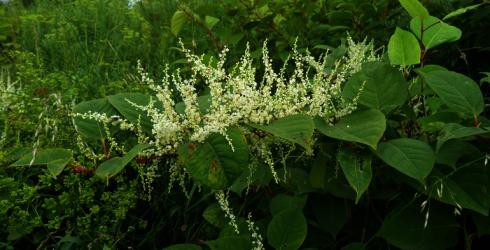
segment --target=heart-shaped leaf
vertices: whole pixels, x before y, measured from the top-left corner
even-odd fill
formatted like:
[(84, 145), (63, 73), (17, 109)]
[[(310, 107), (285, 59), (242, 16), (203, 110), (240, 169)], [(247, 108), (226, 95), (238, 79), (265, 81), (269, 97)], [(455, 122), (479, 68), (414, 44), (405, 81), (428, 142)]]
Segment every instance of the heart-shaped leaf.
[(387, 164), (408, 176), (416, 179), (423, 183), (426, 176), (427, 177), (432, 170), (435, 160), (435, 156), (431, 147), (425, 142), (419, 140), (404, 138), (400, 138), (381, 143), (378, 146), (377, 154)]
[(337, 157), (344, 175), (352, 188), (356, 191), (356, 203), (358, 202), (362, 195), (367, 189), (370, 183), (372, 178), (371, 159), (370, 157), (364, 157), (356, 155), (355, 153), (348, 149), (340, 150)]
[(459, 40), (462, 34), (461, 30), (456, 27), (450, 25), (443, 22), (435, 17), (430, 16), (423, 18), (413, 18), (410, 23), (410, 28), (417, 38), (421, 40), (425, 47), (425, 49), (430, 49), (444, 43), (453, 42)]
[(286, 209), (273, 216), (273, 217), (269, 224), (267, 232), (267, 236), (269, 244), (276, 249), (287, 250), (296, 250), (300, 248), (304, 241), (306, 237), (307, 231), (307, 223), (305, 218), (303, 214), (300, 210), (294, 209)]
[(389, 59), (391, 64), (400, 65), (406, 66), (420, 63), (420, 59), (421, 51), (417, 38), (410, 32), (404, 30), (397, 27), (394, 34), (391, 37), (388, 44), (388, 53)]
[(339, 122), (334, 125), (328, 125), (324, 119), (316, 117), (315, 122), (316, 128), (322, 133), (330, 137), (342, 140), (361, 143), (369, 146), (374, 149), (376, 149), (377, 145), (385, 130), (386, 126), (386, 120), (384, 114), (377, 110), (371, 109), (372, 110), (358, 111), (341, 118)]

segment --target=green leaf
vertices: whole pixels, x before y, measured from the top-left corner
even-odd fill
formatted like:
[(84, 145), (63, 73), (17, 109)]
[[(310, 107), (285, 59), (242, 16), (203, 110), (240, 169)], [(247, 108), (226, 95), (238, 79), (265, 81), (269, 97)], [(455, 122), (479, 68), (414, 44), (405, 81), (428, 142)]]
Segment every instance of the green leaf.
[(39, 151), (33, 156), (32, 152), (30, 152), (25, 155), (17, 161), (11, 164), (11, 166), (18, 166), (39, 165), (43, 165), (48, 164), (53, 161), (61, 159), (72, 159), (72, 153), (70, 150), (61, 148), (52, 148), (50, 149), (46, 149)]
[(71, 161), (73, 156), (71, 151), (67, 149), (57, 148), (48, 149), (42, 150), (36, 153), (34, 158), (32, 152), (30, 152), (25, 155), (20, 159), (12, 164), (10, 166), (19, 166), (40, 165), (47, 165), (47, 169), (51, 176), (54, 177), (58, 176), (63, 171), (67, 164)]
[(419, 18), (413, 18), (410, 23), (410, 27), (412, 31), (417, 37), (420, 41), (421, 40), (427, 50), (435, 47), (441, 44), (456, 41), (460, 39), (462, 33), (461, 30), (454, 26), (445, 23), (435, 17), (429, 16), (423, 19)]
[(177, 244), (165, 248), (162, 250), (200, 250), (202, 249), (199, 245), (191, 244)]
[(66, 166), (72, 159), (71, 157), (69, 158), (59, 159), (48, 162), (47, 167), (48, 171), (52, 177), (55, 177), (59, 175), (63, 171)]
[(423, 18), (429, 16), (429, 12), (428, 11), (419, 1), (415, 0), (399, 0), (399, 1), (402, 6), (413, 18), (417, 17), (421, 17)]
[[(473, 164), (470, 162), (459, 166), (447, 173), (437, 170), (426, 179), (428, 179), (429, 195), (436, 199), (449, 204), (473, 210), (483, 215), (488, 216), (490, 205), (490, 181), (487, 170), (482, 159), (478, 162)], [(484, 158), (480, 156), (480, 159)]]
[(421, 50), (417, 38), (410, 32), (404, 30), (397, 27), (394, 34), (391, 37), (388, 44), (388, 54), (391, 64), (398, 65), (403, 65), (403, 66), (416, 64), (420, 63)]
[(401, 249), (433, 250), (438, 249), (446, 249), (450, 248), (456, 244), (458, 240), (458, 230), (459, 225), (452, 213), (439, 205), (431, 203), (430, 211), (430, 215), (427, 222), (427, 227), (424, 226), (425, 222), (425, 214), (421, 213), (418, 204), (396, 208), (387, 215), (378, 233), (378, 235), (384, 238), (389, 243)]
[[(82, 102), (78, 104), (73, 108), (73, 112), (82, 114), (90, 112), (93, 112), (107, 115), (108, 117), (121, 115), (117, 111), (109, 102), (106, 97), (99, 99)], [(78, 131), (84, 136), (91, 139), (103, 139), (107, 137), (107, 136), (104, 130), (104, 124), (91, 119), (83, 119), (80, 117), (74, 117), (74, 123)], [(117, 128), (108, 124), (112, 135), (116, 130), (117, 132)]]
[(174, 36), (178, 36), (178, 34), (181, 30), (187, 21), (188, 20), (185, 12), (181, 10), (177, 10), (173, 15), (171, 21), (171, 28), (170, 26), (171, 31)]
[(475, 225), (477, 229), (478, 236), (480, 237), (483, 235), (490, 235), (490, 217), (488, 216), (484, 216), (478, 213), (471, 213), (472, 218)]
[(144, 144), (138, 144), (131, 149), (127, 154), (122, 157), (114, 157), (104, 162), (97, 167), (95, 173), (98, 177), (106, 179), (110, 178), (114, 176), (124, 169), (125, 166), (135, 157), (144, 150), (150, 147), (150, 145)]
[(237, 128), (229, 128), (227, 133), (233, 145), (234, 151), (225, 137), (219, 134), (213, 134), (203, 143), (199, 144), (193, 143), (189, 143), (181, 145), (178, 150), (179, 160), (185, 167), (194, 180), (213, 189), (221, 189), (229, 187), (240, 176), (244, 169), (248, 167), (248, 162), (249, 152), (247, 142), (241, 130)]
[(370, 157), (360, 157), (350, 150), (344, 149), (339, 151), (337, 158), (339, 162), (344, 175), (352, 188), (356, 191), (356, 202), (357, 204), (362, 195), (368, 188), (372, 178), (371, 159)]
[[(358, 103), (370, 108), (380, 110), (387, 113), (404, 104), (408, 96), (408, 85), (400, 71), (387, 64), (379, 62), (371, 62), (363, 65), (361, 71), (355, 74), (348, 80), (343, 89), (342, 96), (347, 100), (352, 101), (358, 97)], [(362, 88), (362, 90), (359, 95), (360, 88)]]
[(446, 142), (453, 139), (468, 137), (478, 135), (484, 134), (490, 132), (480, 128), (472, 127), (465, 127), (459, 124), (454, 123), (450, 123), (445, 125), (440, 134), (438, 138), (437, 145), (437, 150)]
[(270, 207), (271, 214), (274, 215), (286, 209), (290, 209), (293, 208), (297, 210), (302, 211), (304, 207), (306, 204), (307, 197), (306, 195), (298, 196), (292, 196), (284, 194), (278, 194), (271, 200)]
[(475, 146), (470, 143), (455, 139), (449, 141), (445, 143), (438, 149), (436, 159), (436, 163), (442, 164), (456, 168), (458, 162), (463, 158), (472, 159), (470, 160), (476, 159), (481, 156), (481, 152)]
[(322, 196), (318, 198), (313, 200), (311, 207), (321, 229), (331, 234), (335, 238), (347, 221), (348, 215), (348, 208), (345, 201), (341, 199), (330, 196)]
[(267, 232), (267, 236), (269, 244), (276, 249), (285, 250), (295, 250), (300, 248), (304, 241), (306, 237), (307, 231), (307, 223), (305, 218), (301, 211), (294, 209), (286, 209), (273, 216), (273, 217), (269, 224)]
[(386, 120), (384, 114), (377, 110), (371, 109), (372, 110), (358, 111), (339, 119), (341, 120), (333, 126), (328, 125), (322, 118), (316, 118), (315, 120), (316, 128), (322, 133), (330, 137), (342, 140), (361, 143), (369, 146), (374, 149), (376, 149), (377, 145), (385, 130), (386, 126)]
[(220, 228), (227, 224), (227, 220), (224, 215), (224, 213), (220, 206), (216, 203), (213, 203), (206, 208), (203, 213), (203, 217), (206, 221), (212, 225), (217, 227)]
[(441, 99), (449, 108), (456, 112), (459, 112), (463, 114), (467, 117), (472, 117), (477, 116), (484, 110), (484, 105), (483, 96), (478, 85), (470, 78), (457, 72), (447, 71), (433, 71), (428, 73), (424, 73), (420, 71), (416, 72), (421, 75), (428, 85)]
[(477, 8), (483, 4), (481, 3), (482, 4), (477, 4), (461, 8), (451, 12), (444, 17), (443, 20), (446, 20), (460, 15), (465, 13), (469, 11)]
[(425, 142), (419, 140), (404, 138), (400, 138), (378, 144), (377, 155), (387, 164), (408, 176), (418, 180), (423, 183), (426, 176), (427, 177), (432, 170), (435, 160), (435, 156), (431, 147)]
[(248, 250), (253, 249), (252, 243), (249, 237), (237, 236), (231, 236), (227, 237), (222, 237), (215, 240), (210, 241), (206, 241), (205, 244), (212, 250)]
[(205, 24), (207, 28), (212, 29), (220, 20), (221, 19), (211, 16), (207, 16), (206, 14), (205, 19)]
[(251, 124), (250, 126), (270, 133), (275, 136), (300, 145), (306, 149), (310, 148), (312, 138), (314, 130), (314, 126), (313, 119), (307, 115), (299, 114), (282, 118), (272, 122), (270, 124), (266, 125)]
[(150, 103), (150, 99), (154, 101), (154, 106), (158, 111), (163, 111), (163, 108), (160, 102), (156, 101), (156, 97), (151, 97), (151, 96), (139, 93), (123, 93), (115, 95), (109, 96), (107, 98), (110, 104), (130, 122), (136, 125), (140, 122), (143, 131), (147, 133), (152, 133), (153, 124), (150, 118), (147, 114), (147, 112), (135, 107), (131, 103), (136, 104), (140, 106), (146, 106)]

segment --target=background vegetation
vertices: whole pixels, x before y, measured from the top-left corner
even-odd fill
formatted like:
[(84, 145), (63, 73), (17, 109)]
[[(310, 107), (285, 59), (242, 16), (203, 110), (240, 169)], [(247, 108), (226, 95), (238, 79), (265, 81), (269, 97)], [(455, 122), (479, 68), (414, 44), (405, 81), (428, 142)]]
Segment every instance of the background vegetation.
[[(395, 0), (353, 0), (263, 1), (233, 0), (221, 1), (139, 1), (132, 4), (122, 0), (52, 0), (48, 1), (14, 0), (0, 6), (0, 131), (0, 226), (0, 248), (13, 249), (49, 248), (74, 249), (117, 249), (121, 248), (160, 249), (176, 244), (193, 243), (173, 249), (237, 249), (237, 238), (214, 197), (214, 191), (205, 187), (200, 191), (193, 181), (185, 181), (189, 194), (178, 189), (168, 192), (170, 173), (168, 160), (134, 162), (106, 183), (93, 174), (99, 163), (87, 160), (80, 149), (71, 115), (75, 104), (124, 92), (151, 93), (138, 74), (138, 62), (153, 79), (161, 79), (165, 63), (173, 70), (180, 68), (182, 73), (190, 75), (190, 67), (178, 44), (179, 40), (195, 54), (204, 54), (207, 59), (216, 58), (225, 45), (230, 49), (226, 67), (238, 62), (248, 43), (251, 49), (251, 56), (260, 62), (263, 41), (267, 40), (275, 68), (279, 68), (290, 54), (295, 43), (300, 51), (308, 50), (316, 57), (328, 50), (341, 55), (345, 50), (347, 33), (356, 41), (372, 40), (377, 51), (388, 62), (388, 44), (397, 26), (409, 31), (412, 16)], [(396, 170), (384, 157), (374, 158), (371, 184), (360, 200), (342, 173), (338, 152), (347, 148), (358, 157), (377, 153), (359, 142), (343, 142), (335, 137), (320, 137), (314, 158), (302, 158), (302, 150), (295, 150), (285, 164), (292, 176), (285, 183), (275, 184), (267, 173), (253, 185), (248, 195), (231, 193), (227, 196), (242, 232), (248, 233), (246, 217), (251, 212), (267, 249), (278, 246), (267, 235), (271, 220), (285, 207), (296, 207), (292, 214), (282, 213), (287, 226), (307, 230), (299, 245), (304, 249), (482, 249), (490, 234), (488, 173), (487, 166), (489, 150), (487, 105), (476, 115), (477, 120), (454, 111), (433, 87), (419, 90), (416, 83), (422, 81), (412, 66), (404, 66), (404, 79), (412, 86), (408, 98), (385, 114), (388, 124), (381, 143), (400, 138), (412, 138), (438, 149), (442, 140), (447, 142), (445, 154), (440, 153), (431, 174), (432, 180), (452, 178), (445, 186), (436, 186), (429, 177), (423, 186), (411, 175)], [(479, 85), (484, 103), (489, 103), (490, 86), (490, 5), (481, 1), (430, 0), (422, 2), (433, 16), (441, 18), (458, 9), (477, 4), (483, 5), (444, 21), (462, 30), (461, 38), (430, 49), (424, 57), (424, 65), (439, 65), (449, 70), (466, 75)], [(55, 179), (44, 165), (23, 166), (12, 164), (26, 154), (46, 148), (72, 149), (73, 159)], [(448, 128), (448, 124), (477, 129), (458, 134)], [(280, 249), (294, 249), (294, 231), (283, 237), (291, 245)], [(89, 143), (99, 152), (104, 152), (105, 144), (95, 140)], [(452, 171), (462, 166), (474, 166), (479, 169), (464, 172)], [(438, 196), (437, 192), (460, 195), (456, 199)], [(287, 218), (304, 218), (305, 223)], [(454, 152), (464, 152), (453, 159)], [(259, 74), (264, 67), (258, 62)], [(423, 189), (431, 185), (439, 189)], [(276, 160), (280, 162), (281, 154), (277, 153)]]

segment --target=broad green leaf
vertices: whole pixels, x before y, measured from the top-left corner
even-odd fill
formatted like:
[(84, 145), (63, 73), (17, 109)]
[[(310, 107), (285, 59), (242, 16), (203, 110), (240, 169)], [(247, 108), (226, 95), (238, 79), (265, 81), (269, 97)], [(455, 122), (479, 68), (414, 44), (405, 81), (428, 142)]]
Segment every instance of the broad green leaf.
[[(76, 113), (82, 114), (90, 112), (104, 114), (109, 117), (114, 116), (118, 116), (120, 115), (117, 111), (109, 102), (106, 97), (100, 99), (92, 100), (79, 103), (73, 108), (73, 112)], [(102, 139), (107, 137), (103, 124), (92, 119), (83, 119), (80, 117), (74, 117), (74, 123), (78, 131), (84, 136), (91, 139)], [(117, 129), (117, 128), (108, 124), (112, 135)]]
[(205, 16), (205, 24), (207, 28), (212, 29), (220, 20), (221, 19), (211, 16)]
[(444, 126), (449, 123), (457, 123), (461, 121), (461, 117), (455, 112), (446, 112), (442, 111), (444, 112), (438, 112), (432, 115), (420, 118), (419, 121), (422, 130), (428, 132), (437, 132), (443, 129)]
[(216, 203), (213, 203), (206, 208), (203, 213), (203, 218), (210, 224), (219, 228), (227, 224), (227, 220), (224, 215), (224, 213), (220, 206)]
[(437, 149), (438, 149), (446, 142), (453, 139), (462, 138), (478, 135), (484, 134), (490, 132), (480, 128), (474, 127), (466, 127), (459, 124), (453, 123), (449, 123), (444, 126), (438, 138), (437, 145)]
[(70, 150), (61, 148), (52, 148), (50, 149), (46, 149), (39, 151), (33, 156), (32, 152), (30, 152), (25, 155), (17, 161), (11, 164), (11, 166), (23, 166), (34, 165), (44, 165), (56, 160), (63, 159), (72, 159), (72, 153)]
[(415, 18), (416, 17), (421, 17), (423, 18), (429, 16), (429, 13), (427, 9), (417, 0), (399, 0), (400, 3), (405, 10), (409, 13), (411, 17)]
[(311, 207), (321, 229), (331, 234), (335, 238), (347, 221), (348, 215), (348, 210), (347, 203), (345, 200), (337, 198), (330, 196), (326, 196), (324, 195), (313, 200), (310, 207)]
[(286, 209), (290, 209), (293, 208), (297, 210), (302, 211), (304, 207), (306, 204), (307, 197), (306, 195), (298, 196), (292, 196), (284, 194), (283, 195), (282, 193), (277, 195), (271, 200), (270, 207), (271, 214), (274, 215)]
[(191, 244), (177, 244), (165, 248), (162, 250), (200, 250), (202, 249), (199, 245)]
[(459, 112), (463, 114), (467, 117), (472, 117), (477, 116), (484, 110), (484, 105), (483, 96), (478, 85), (470, 78), (457, 72), (447, 71), (433, 71), (428, 73), (424, 73), (420, 71), (416, 72), (421, 75), (428, 85), (441, 99), (449, 108), (456, 112)]
[(485, 75), (486, 76), (481, 79), (480, 80), (480, 85), (484, 85), (482, 84), (486, 83), (490, 84), (490, 72), (480, 72), (480, 73)]
[(95, 173), (98, 177), (106, 179), (110, 178), (114, 176), (124, 169), (125, 166), (135, 157), (144, 150), (151, 146), (144, 144), (138, 144), (131, 149), (127, 154), (122, 157), (114, 157), (104, 162), (97, 167)]
[(376, 149), (377, 145), (385, 130), (386, 126), (386, 120), (384, 114), (377, 110), (371, 109), (372, 110), (358, 111), (341, 118), (339, 122), (332, 126), (328, 125), (322, 118), (316, 118), (315, 120), (316, 128), (322, 133), (330, 137), (342, 140), (361, 143), (369, 146), (374, 149)]
[(56, 177), (63, 171), (67, 164), (71, 161), (73, 156), (71, 151), (67, 149), (57, 148), (48, 149), (42, 150), (38, 152), (33, 156), (32, 152), (30, 152), (25, 155), (20, 159), (12, 164), (10, 166), (18, 166), (39, 165), (47, 165), (48, 171), (52, 177)]
[(288, 167), (287, 169), (283, 168), (278, 169), (277, 172), (279, 178), (283, 178), (284, 181), (280, 183), (282, 186), (290, 192), (300, 195), (301, 194), (306, 194), (311, 192), (314, 190), (309, 181), (309, 176), (307, 172), (303, 169), (298, 167)]
[(111, 105), (125, 118), (131, 123), (136, 125), (140, 123), (143, 131), (147, 133), (152, 133), (153, 124), (151, 120), (148, 116), (146, 111), (142, 111), (141, 109), (134, 106), (131, 103), (141, 106), (147, 106), (150, 102), (151, 99), (154, 103), (154, 108), (160, 111), (164, 111), (161, 103), (156, 100), (156, 97), (152, 97), (148, 95), (139, 93), (123, 93), (115, 95), (109, 96), (107, 98)]
[(472, 159), (470, 160), (476, 159), (481, 156), (481, 151), (472, 144), (458, 139), (454, 139), (446, 142), (438, 149), (436, 159), (436, 163), (442, 164), (456, 168), (458, 162), (463, 158)]
[(412, 31), (417, 37), (424, 45), (426, 49), (430, 49), (442, 44), (456, 41), (460, 39), (462, 33), (461, 30), (454, 26), (445, 23), (435, 17), (430, 16), (423, 19), (419, 18), (413, 18), (410, 23), (410, 27)]
[(391, 64), (400, 65), (406, 66), (420, 63), (421, 50), (417, 38), (410, 32), (404, 30), (397, 27), (394, 34), (391, 37), (388, 44), (388, 53), (389, 59)]
[(313, 120), (310, 116), (306, 115), (299, 114), (282, 118), (275, 121), (267, 125), (250, 124), (250, 126), (270, 133), (273, 135), (294, 143), (296, 143), (300, 145), (306, 149), (310, 148), (312, 138), (314, 130), (314, 124)]
[(181, 10), (177, 10), (173, 15), (171, 21), (171, 28), (170, 26), (171, 31), (174, 36), (178, 36), (178, 34), (186, 23), (187, 21), (188, 20), (185, 12)]
[(210, 241), (206, 241), (205, 244), (212, 250), (248, 250), (253, 249), (252, 241), (248, 238), (250, 237), (238, 236), (231, 236), (229, 237), (221, 237), (215, 240)]
[(195, 143), (191, 142), (180, 146), (178, 150), (179, 160), (186, 168), (189, 173), (194, 180), (213, 189), (220, 189), (229, 187), (240, 176), (244, 169), (248, 167), (248, 162), (249, 152), (246, 140), (241, 130), (237, 128), (231, 128), (227, 130), (228, 137), (233, 145), (233, 149), (226, 138), (219, 134), (212, 134), (204, 143)]
[(428, 180), (428, 188), (430, 196), (443, 202), (453, 205), (473, 210), (483, 215), (488, 216), (490, 205), (490, 181), (487, 170), (483, 163), (483, 159), (481, 161), (471, 164), (471, 162), (459, 166), (447, 173), (437, 170), (427, 178)]
[(413, 204), (409, 206), (400, 207), (393, 210), (386, 216), (380, 229), (377, 235), (382, 237), (389, 243), (397, 248), (409, 250), (415, 249), (420, 250), (434, 250), (439, 249), (441, 250), (450, 248), (456, 244), (458, 240), (458, 235), (459, 225), (454, 215), (447, 209), (437, 204), (431, 203), (427, 227), (424, 226), (425, 222), (425, 214), (420, 212), (420, 208), (419, 204)]
[(48, 172), (54, 177), (58, 176), (64, 169), (68, 163), (72, 160), (71, 157), (69, 158), (59, 159), (48, 162), (47, 165)]
[(234, 237), (238, 236), (247, 237), (251, 236), (246, 219), (239, 217), (235, 221), (240, 234), (236, 234), (236, 230), (234, 226), (227, 223), (222, 227), (220, 232), (218, 238), (223, 238)]
[(406, 138), (400, 138), (378, 144), (377, 155), (387, 164), (408, 176), (418, 180), (423, 183), (426, 176), (427, 177), (432, 170), (435, 160), (435, 156), (431, 147), (425, 142), (418, 140)]
[(267, 233), (267, 238), (270, 245), (276, 249), (285, 250), (295, 250), (300, 248), (307, 235), (307, 223), (305, 218), (303, 214), (300, 210), (294, 209), (286, 209), (273, 216), (273, 217), (268, 226)]
[(344, 149), (339, 151), (337, 158), (339, 162), (344, 175), (352, 188), (356, 191), (356, 203), (358, 202), (362, 195), (368, 188), (372, 178), (371, 159), (370, 157), (364, 157), (356, 155), (355, 153), (348, 149)]
[(272, 178), (272, 175), (269, 167), (264, 163), (260, 162), (256, 165), (252, 165), (244, 169), (243, 173), (240, 176), (233, 184), (230, 188), (230, 191), (234, 192), (239, 195), (246, 189), (250, 186), (265, 186), (269, 183)]
[(342, 96), (346, 99), (351, 101), (358, 97), (358, 103), (370, 108), (380, 110), (385, 113), (388, 113), (394, 109), (404, 104), (408, 96), (408, 85), (400, 71), (387, 64), (379, 62), (371, 62), (363, 65), (361, 70), (355, 74), (348, 80), (343, 89)]
[(461, 8), (451, 12), (444, 17), (443, 20), (446, 20), (460, 15), (465, 13), (469, 11), (477, 8), (481, 6), (483, 4), (481, 3), (482, 4), (477, 4)]

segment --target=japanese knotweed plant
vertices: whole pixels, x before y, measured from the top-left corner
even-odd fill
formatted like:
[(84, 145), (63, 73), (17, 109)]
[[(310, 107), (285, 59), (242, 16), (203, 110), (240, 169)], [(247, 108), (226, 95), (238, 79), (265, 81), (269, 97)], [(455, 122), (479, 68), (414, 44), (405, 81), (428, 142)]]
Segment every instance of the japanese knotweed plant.
[[(195, 157), (202, 145), (226, 142), (226, 146), (220, 146), (223, 152), (209, 151), (218, 154), (222, 153), (243, 156), (236, 159), (234, 165), (241, 165), (247, 167), (250, 158), (258, 157), (270, 167), (277, 182), (278, 178), (274, 170), (269, 144), (256, 131), (262, 131), (290, 144), (299, 144), (311, 153), (311, 148), (314, 125), (312, 117), (319, 117), (330, 123), (351, 113), (356, 109), (357, 98), (345, 99), (342, 94), (342, 88), (347, 79), (360, 70), (363, 63), (380, 60), (374, 53), (372, 44), (365, 41), (356, 44), (349, 36), (346, 54), (337, 58), (328, 52), (316, 59), (307, 51), (301, 54), (294, 46), (290, 56), (279, 70), (274, 69), (265, 42), (262, 51), (263, 76), (259, 77), (248, 47), (238, 62), (231, 67), (225, 68), (227, 47), (218, 55), (218, 59), (205, 61), (204, 56), (195, 55), (181, 44), (183, 52), (190, 66), (190, 74), (184, 75), (178, 69), (172, 72), (166, 66), (161, 82), (157, 83), (139, 66), (142, 82), (148, 84), (154, 95), (146, 95), (135, 93), (121, 94), (79, 104), (75, 109), (75, 123), (80, 133), (86, 137), (107, 140), (109, 150), (113, 149), (126, 153), (124, 146), (117, 142), (113, 135), (115, 130), (128, 130), (136, 133), (139, 144), (147, 146), (141, 148), (147, 157), (178, 156), (176, 163), (180, 165), (199, 183), (218, 189), (227, 187), (233, 183), (231, 176), (237, 177), (244, 170), (237, 166), (232, 170), (220, 169), (229, 165), (212, 159), (207, 163), (194, 161)], [(115, 170), (105, 170), (106, 165), (99, 167), (96, 173), (103, 177), (111, 177), (123, 168), (119, 165)], [(95, 156), (91, 150), (84, 147), (83, 151)], [(246, 142), (251, 140), (257, 141), (253, 145)], [(105, 156), (101, 155), (93, 159), (101, 159)], [(204, 168), (197, 166), (210, 163)]]

